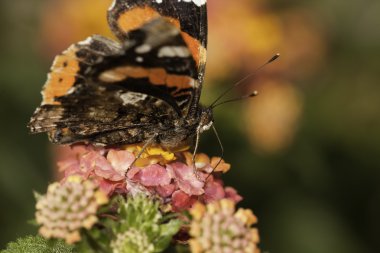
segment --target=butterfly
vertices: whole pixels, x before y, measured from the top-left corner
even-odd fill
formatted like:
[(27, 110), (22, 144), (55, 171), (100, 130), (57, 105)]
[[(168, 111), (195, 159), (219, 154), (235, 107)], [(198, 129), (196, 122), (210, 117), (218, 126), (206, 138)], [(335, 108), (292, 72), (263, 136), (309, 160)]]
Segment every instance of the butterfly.
[(114, 0), (108, 11), (108, 24), (120, 42), (98, 35), (93, 35), (85, 40), (72, 45), (66, 50), (55, 58), (42, 92), (43, 99), (41, 104), (35, 111), (28, 125), (31, 133), (47, 132), (50, 140), (55, 144), (89, 143), (100, 146), (110, 146), (139, 143), (154, 144), (170, 149), (198, 143), (199, 135), (213, 126), (212, 108), (201, 106), (199, 101), (205, 72), (207, 36), (207, 19), (206, 0)]

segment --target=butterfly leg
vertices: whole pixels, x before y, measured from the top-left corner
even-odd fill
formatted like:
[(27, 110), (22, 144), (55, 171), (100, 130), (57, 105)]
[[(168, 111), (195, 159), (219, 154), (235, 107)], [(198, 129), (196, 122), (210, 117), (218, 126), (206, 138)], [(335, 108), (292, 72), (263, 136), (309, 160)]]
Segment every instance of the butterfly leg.
[(218, 141), (219, 145), (221, 149), (221, 153), (220, 158), (218, 162), (215, 167), (214, 167), (210, 173), (206, 178), (206, 182), (209, 177), (215, 170), (219, 165), (223, 159), (224, 153), (224, 148), (222, 144), (221, 140), (216, 129), (214, 125), (212, 125), (213, 131)]
[(199, 144), (200, 136), (200, 129), (197, 129), (195, 142), (195, 146), (193, 151), (192, 160), (193, 168), (193, 172), (197, 179), (200, 180), (201, 180), (199, 175), (198, 170), (196, 166), (196, 160), (195, 160)]
[(129, 170), (141, 156), (148, 146), (149, 146), (154, 143), (155, 140), (157, 136), (157, 134), (154, 134), (152, 137), (145, 142), (142, 148), (137, 155), (131, 164), (130, 164), (128, 169), (126, 173), (129, 171)]

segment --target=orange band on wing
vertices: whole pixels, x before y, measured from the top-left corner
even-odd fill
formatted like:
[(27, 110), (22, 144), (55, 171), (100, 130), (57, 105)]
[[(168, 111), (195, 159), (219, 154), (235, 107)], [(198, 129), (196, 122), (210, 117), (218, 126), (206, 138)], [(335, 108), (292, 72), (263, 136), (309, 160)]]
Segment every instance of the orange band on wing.
[(198, 67), (201, 65), (206, 63), (206, 49), (201, 45), (199, 41), (188, 34), (184, 32), (181, 32), (182, 36), (188, 47)]
[(48, 80), (46, 82), (42, 91), (43, 99), (42, 104), (59, 104), (59, 102), (55, 101), (55, 98), (65, 95), (74, 84), (76, 79), (76, 75), (80, 69), (79, 63), (76, 57), (77, 48), (74, 45), (70, 47), (60, 55), (56, 56), (56, 57), (51, 68), (51, 71), (48, 76)]
[[(137, 7), (130, 9), (123, 13), (121, 13), (117, 20), (117, 24), (120, 30), (126, 33), (132, 30), (138, 29), (146, 23), (161, 16), (159, 13), (152, 8), (148, 6), (145, 6), (141, 7)], [(167, 20), (179, 28), (180, 27), (179, 22), (178, 20), (168, 17), (166, 17)]]
[(154, 85), (165, 85), (169, 87), (175, 87), (179, 89), (194, 88), (197, 84), (195, 80), (189, 76), (181, 75), (168, 74), (163, 68), (150, 68), (152, 69), (137, 67), (126, 66), (122, 66), (111, 69), (105, 71), (100, 74), (99, 78), (101, 81), (110, 83), (119, 82), (127, 79), (128, 78), (148, 78), (150, 83)]
[(165, 84), (166, 80), (166, 76), (167, 74), (165, 70), (166, 69), (160, 68), (151, 68), (149, 72), (149, 80), (152, 84), (156, 85)]

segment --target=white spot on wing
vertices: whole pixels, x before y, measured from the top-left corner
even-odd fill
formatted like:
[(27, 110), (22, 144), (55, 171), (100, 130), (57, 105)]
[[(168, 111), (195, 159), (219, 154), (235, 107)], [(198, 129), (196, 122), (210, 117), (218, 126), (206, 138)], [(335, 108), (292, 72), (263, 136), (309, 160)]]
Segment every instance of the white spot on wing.
[(137, 60), (135, 61), (140, 63), (144, 61), (143, 57), (138, 56), (138, 58), (137, 56), (135, 60)]
[(107, 70), (103, 72), (99, 75), (99, 79), (104, 82), (116, 82), (124, 80), (127, 76), (127, 75), (122, 73), (118, 73), (118, 72), (111, 69), (112, 70)]
[(201, 6), (206, 4), (207, 2), (207, 0), (193, 0), (193, 3), (197, 5), (197, 6)]
[(135, 52), (139, 54), (147, 53), (152, 49), (150, 45), (146, 44), (144, 44), (140, 46), (135, 49)]
[(159, 58), (166, 57), (178, 57), (185, 58), (190, 56), (191, 54), (188, 48), (184, 46), (166, 46), (159, 49), (158, 56)]
[(123, 102), (123, 105), (125, 105), (129, 104), (133, 105), (140, 101), (145, 100), (147, 97), (147, 95), (145, 94), (134, 92), (129, 92), (125, 93), (122, 93), (120, 96)]
[(92, 37), (88, 37), (88, 38), (82, 41), (78, 42), (79, 45), (87, 45), (92, 44), (90, 43), (94, 40), (93, 39)]
[[(178, 2), (182, 2), (180, 1), (191, 3), (189, 2), (193, 2), (196, 5), (200, 7), (201, 6), (205, 4), (206, 4), (207, 0), (178, 0)], [(159, 4), (160, 4), (164, 1), (162, 0), (152, 0), (155, 2)]]
[(206, 4), (207, 0), (184, 0), (182, 1), (188, 2), (192, 2), (196, 5), (198, 6), (202, 6), (202, 5)]
[(66, 95), (74, 93), (76, 89), (75, 87), (71, 87), (66, 93)]
[[(180, 1), (191, 3), (189, 2), (193, 2), (196, 5), (200, 7), (201, 6), (205, 4), (206, 4), (207, 0), (178, 0), (178, 2), (182, 2)], [(162, 0), (152, 0), (155, 2), (159, 4), (160, 4), (164, 1)]]
[(199, 82), (196, 80), (192, 78), (191, 77), (190, 86), (195, 88), (199, 88)]

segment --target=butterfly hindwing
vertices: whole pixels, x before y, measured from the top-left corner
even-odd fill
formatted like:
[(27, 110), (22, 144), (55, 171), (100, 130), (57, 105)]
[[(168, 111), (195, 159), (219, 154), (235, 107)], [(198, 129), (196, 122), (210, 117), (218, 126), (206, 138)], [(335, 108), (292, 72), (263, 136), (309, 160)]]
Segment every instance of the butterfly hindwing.
[(56, 126), (55, 122), (61, 119), (62, 105), (61, 101), (59, 99), (73, 92), (84, 88), (88, 83), (88, 79), (87, 74), (92, 67), (98, 62), (102, 61), (104, 56), (108, 55), (117, 54), (122, 48), (116, 43), (102, 36), (94, 35), (81, 42), (72, 45), (66, 50), (55, 57), (47, 80), (41, 92), (43, 99), (40, 107), (35, 112), (29, 124), (30, 129), (33, 133), (44, 132), (54, 128)]

